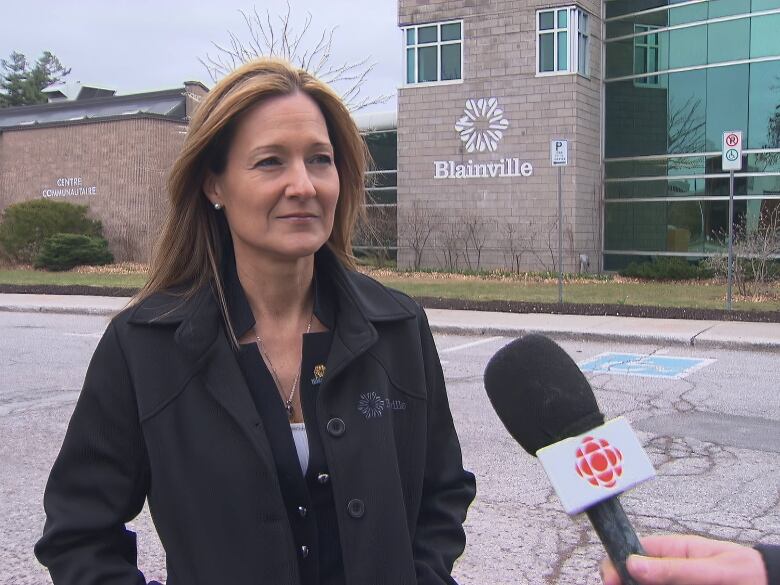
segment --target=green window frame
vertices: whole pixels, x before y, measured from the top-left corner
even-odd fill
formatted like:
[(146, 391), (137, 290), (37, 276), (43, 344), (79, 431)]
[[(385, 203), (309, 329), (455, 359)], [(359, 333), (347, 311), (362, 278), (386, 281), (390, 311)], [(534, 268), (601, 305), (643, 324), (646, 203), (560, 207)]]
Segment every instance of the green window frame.
[(557, 8), (537, 11), (536, 24), (537, 31), (536, 40), (536, 69), (539, 76), (577, 73), (587, 77), (589, 70), (589, 48), (590, 40), (589, 29), (590, 17), (587, 12), (576, 6)]
[(455, 20), (402, 27), (404, 43), (405, 85), (450, 83), (463, 81), (463, 20)]

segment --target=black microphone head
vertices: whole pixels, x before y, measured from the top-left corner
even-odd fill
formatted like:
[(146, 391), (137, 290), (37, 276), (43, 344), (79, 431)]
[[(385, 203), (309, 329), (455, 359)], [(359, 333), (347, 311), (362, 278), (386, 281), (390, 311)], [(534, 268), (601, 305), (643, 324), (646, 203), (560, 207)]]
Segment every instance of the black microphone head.
[(547, 337), (537, 334), (530, 334), (511, 342), (496, 353), (490, 360), (486, 368), (484, 378), (485, 389), (498, 416), (513, 438), (529, 453), (535, 456), (539, 449), (566, 438), (584, 433), (602, 424), (604, 419), (589, 383), (577, 365), (561, 347)]

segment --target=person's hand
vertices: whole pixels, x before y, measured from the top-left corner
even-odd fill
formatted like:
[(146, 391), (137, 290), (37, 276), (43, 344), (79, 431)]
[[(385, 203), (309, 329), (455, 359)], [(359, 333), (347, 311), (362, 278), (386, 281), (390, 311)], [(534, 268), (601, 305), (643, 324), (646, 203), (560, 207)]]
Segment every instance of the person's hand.
[[(698, 536), (686, 535), (671, 535), (667, 536), (652, 536), (640, 539), (648, 556), (631, 555), (627, 561), (627, 568), (630, 575), (641, 585), (767, 585), (768, 579), (762, 557), (758, 551), (735, 543), (712, 540)], [(602, 579), (605, 585), (621, 585), (621, 581), (613, 565), (608, 559), (601, 564)]]

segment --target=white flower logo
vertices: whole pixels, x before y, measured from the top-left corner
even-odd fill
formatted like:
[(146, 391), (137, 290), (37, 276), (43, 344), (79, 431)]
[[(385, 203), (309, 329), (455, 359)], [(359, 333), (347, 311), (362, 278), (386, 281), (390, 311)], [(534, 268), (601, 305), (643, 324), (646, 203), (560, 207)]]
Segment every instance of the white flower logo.
[(498, 100), (494, 98), (466, 99), (464, 114), (455, 125), (455, 129), (460, 133), (461, 140), (466, 143), (466, 150), (470, 153), (476, 151), (483, 152), (487, 150), (492, 152), (497, 150), (498, 143), (503, 138), (503, 133), (509, 126), (509, 121), (503, 117), (503, 110), (498, 107)]
[(368, 419), (382, 416), (385, 406), (385, 402), (375, 391), (367, 394), (361, 394), (357, 409)]

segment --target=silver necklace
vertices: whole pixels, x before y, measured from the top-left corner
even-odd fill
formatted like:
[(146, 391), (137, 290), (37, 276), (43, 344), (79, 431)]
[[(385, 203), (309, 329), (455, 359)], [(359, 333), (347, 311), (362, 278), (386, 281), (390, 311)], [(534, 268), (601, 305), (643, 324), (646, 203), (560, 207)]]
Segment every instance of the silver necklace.
[[(288, 397), (284, 400), (284, 394), (279, 377), (267, 353), (265, 352), (263, 343), (257, 331), (257, 324), (254, 328), (257, 344), (262, 356), (267, 363), (271, 371), (274, 380), (280, 394), (284, 401), (285, 408), (287, 412), (290, 422), (294, 419), (295, 412), (293, 402), (294, 397), (300, 376), (300, 372), (302, 365), (302, 349), (301, 352), (301, 361), (298, 368)], [(305, 333), (306, 335), (310, 332), (313, 320), (314, 312), (312, 309)]]

